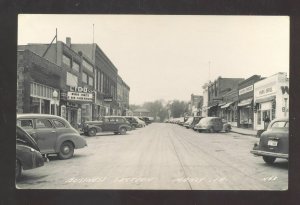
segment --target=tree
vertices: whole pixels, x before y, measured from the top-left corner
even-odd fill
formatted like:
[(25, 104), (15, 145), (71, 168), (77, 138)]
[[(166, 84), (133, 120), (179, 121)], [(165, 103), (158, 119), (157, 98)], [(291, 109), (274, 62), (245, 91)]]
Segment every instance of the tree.
[(188, 111), (188, 104), (185, 102), (184, 101), (174, 100), (172, 104), (171, 105), (171, 116), (175, 118), (181, 117), (185, 115)]

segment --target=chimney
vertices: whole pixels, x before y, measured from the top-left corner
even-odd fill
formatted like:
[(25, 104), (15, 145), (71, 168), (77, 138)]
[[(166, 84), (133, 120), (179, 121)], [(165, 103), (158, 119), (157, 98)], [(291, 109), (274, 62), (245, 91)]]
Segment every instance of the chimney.
[(71, 47), (71, 38), (70, 37), (66, 37), (66, 44), (70, 49)]

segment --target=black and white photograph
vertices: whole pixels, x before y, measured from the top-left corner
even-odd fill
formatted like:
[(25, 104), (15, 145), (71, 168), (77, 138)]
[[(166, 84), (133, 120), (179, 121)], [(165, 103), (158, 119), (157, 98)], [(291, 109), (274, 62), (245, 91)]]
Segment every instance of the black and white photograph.
[(289, 130), (290, 28), (290, 16), (222, 15), (143, 15), (121, 14), (19, 14), (17, 36), (16, 145), (15, 188), (23, 190), (33, 189), (86, 190), (235, 190), (284, 191), (289, 189)]

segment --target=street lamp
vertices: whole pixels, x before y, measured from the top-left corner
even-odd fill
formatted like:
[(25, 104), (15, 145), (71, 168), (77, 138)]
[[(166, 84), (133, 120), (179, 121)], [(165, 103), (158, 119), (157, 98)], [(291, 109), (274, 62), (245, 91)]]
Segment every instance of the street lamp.
[(57, 115), (57, 106), (56, 106), (58, 98), (58, 93), (55, 89), (52, 94), (52, 96), (54, 103), (54, 115)]

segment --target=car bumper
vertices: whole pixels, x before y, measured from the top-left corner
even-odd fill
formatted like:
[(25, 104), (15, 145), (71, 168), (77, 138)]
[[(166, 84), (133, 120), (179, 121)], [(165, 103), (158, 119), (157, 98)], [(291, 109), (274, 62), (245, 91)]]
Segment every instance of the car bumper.
[(250, 153), (251, 153), (258, 156), (269, 156), (273, 157), (280, 158), (288, 159), (289, 157), (289, 155), (288, 154), (280, 153), (269, 152), (265, 151), (257, 150), (251, 150)]

